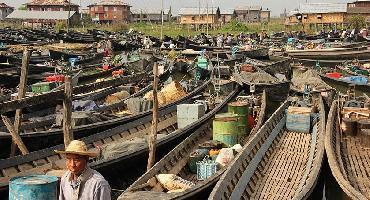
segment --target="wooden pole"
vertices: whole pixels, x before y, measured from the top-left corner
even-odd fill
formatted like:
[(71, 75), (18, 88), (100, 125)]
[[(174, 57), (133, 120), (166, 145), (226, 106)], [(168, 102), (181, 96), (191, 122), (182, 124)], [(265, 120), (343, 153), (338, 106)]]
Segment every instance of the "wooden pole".
[[(21, 72), (19, 87), (18, 94), (18, 100), (19, 100), (25, 97), (27, 83), (28, 73), (29, 64), (30, 56), (30, 52), (28, 49), (24, 49), (22, 61)], [(22, 109), (17, 109), (16, 111), (14, 125), (14, 133), (19, 136), (22, 118)], [(16, 146), (14, 142), (12, 142), (11, 145), (11, 150), (10, 157), (11, 157), (15, 156), (16, 152)]]
[(29, 153), (29, 152), (23, 142), (21, 138), (17, 132), (16, 134), (16, 131), (10, 120), (6, 116), (2, 115), (2, 119), (5, 125), (9, 131), (12, 137), (13, 142), (17, 145), (20, 150), (23, 156), (24, 155), (25, 155)]
[(66, 148), (73, 139), (73, 131), (71, 123), (72, 117), (72, 85), (71, 80), (73, 79), (69, 76), (66, 76), (65, 79), (65, 95), (63, 103), (63, 125), (64, 143)]
[(157, 63), (155, 63), (153, 69), (154, 74), (153, 89), (153, 111), (152, 109), (153, 114), (153, 118), (152, 123), (151, 132), (149, 136), (148, 147), (149, 145), (149, 155), (148, 159), (147, 170), (149, 170), (154, 164), (155, 160), (156, 146), (157, 132), (158, 112), (158, 99), (157, 95), (158, 77), (158, 67)]
[(69, 0), (68, 3), (68, 12), (67, 27), (67, 33), (69, 33), (70, 25), (71, 22), (70, 21), (71, 7), (71, 0)]

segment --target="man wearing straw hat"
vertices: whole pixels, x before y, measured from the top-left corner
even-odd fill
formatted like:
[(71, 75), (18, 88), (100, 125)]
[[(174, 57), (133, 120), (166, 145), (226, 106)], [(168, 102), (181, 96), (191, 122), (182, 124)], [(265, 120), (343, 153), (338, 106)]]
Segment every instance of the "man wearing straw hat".
[(90, 157), (96, 157), (98, 153), (87, 151), (86, 145), (83, 141), (77, 140), (73, 140), (67, 147), (64, 151), (59, 151), (55, 150), (55, 152), (61, 154), (65, 155), (66, 161), (66, 166), (68, 170), (61, 178), (60, 191), (59, 200), (111, 200), (111, 191), (110, 187), (108, 183), (101, 174), (87, 166)]

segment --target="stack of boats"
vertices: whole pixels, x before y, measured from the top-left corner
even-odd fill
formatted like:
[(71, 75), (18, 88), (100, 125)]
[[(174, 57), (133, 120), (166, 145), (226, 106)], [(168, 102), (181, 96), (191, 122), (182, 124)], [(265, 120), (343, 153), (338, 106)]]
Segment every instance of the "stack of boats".
[[(256, 46), (247, 49), (240, 47), (216, 47), (181, 37), (177, 40), (167, 37), (163, 41), (170, 41), (185, 48), (156, 48), (137, 51), (115, 52), (105, 40), (110, 35), (116, 49), (135, 49), (141, 47), (132, 41), (140, 41), (143, 37), (135, 34), (115, 35), (109, 32), (91, 30), (88, 34), (72, 33), (57, 33), (51, 37), (62, 38), (66, 41), (88, 41), (102, 40), (102, 50), (93, 45), (71, 44), (49, 44), (48, 56), (43, 52), (32, 55), (30, 67), (39, 69), (33, 73), (43, 77), (30, 82), (26, 98), (16, 100), (15, 85), (7, 94), (3, 94), (0, 111), (12, 119), (15, 109), (23, 109), (20, 136), (30, 153), (9, 158), (13, 138), (4, 125), (0, 123), (0, 142), (4, 150), (0, 153), (0, 198), (6, 197), (12, 177), (36, 174), (45, 174), (59, 176), (65, 172), (65, 159), (54, 151), (64, 149), (61, 107), (64, 98), (63, 87), (65, 75), (73, 76), (73, 102), (72, 125), (75, 139), (83, 140), (90, 151), (99, 152), (99, 157), (89, 160), (89, 166), (102, 174), (114, 189), (113, 195), (119, 199), (311, 199), (322, 172), (326, 152), (331, 172), (347, 196), (356, 199), (368, 199), (368, 159), (367, 151), (370, 146), (370, 101), (367, 96), (359, 97), (351, 91), (333, 102), (335, 87), (328, 80), (349, 81), (334, 71), (325, 71), (318, 62), (313, 70), (300, 63), (299, 68), (287, 59), (276, 61), (256, 60), (252, 58), (266, 58), (268, 48)], [(152, 168), (146, 171), (148, 150), (148, 137), (151, 131), (153, 99), (152, 70), (155, 62), (159, 67), (158, 98), (159, 102), (156, 157), (158, 161)], [(294, 50), (286, 52), (289, 56), (305, 59), (313, 56), (317, 59), (331, 59), (331, 50)], [(347, 64), (337, 67), (344, 73), (368, 79), (367, 64), (356, 64)], [(11, 61), (15, 68), (19, 68), (20, 57), (16, 54), (3, 56), (3, 60)], [(351, 79), (348, 85), (362, 85)], [(46, 68), (54, 71), (40, 70), (40, 62)], [(23, 35), (30, 37), (28, 31), (23, 31)]]

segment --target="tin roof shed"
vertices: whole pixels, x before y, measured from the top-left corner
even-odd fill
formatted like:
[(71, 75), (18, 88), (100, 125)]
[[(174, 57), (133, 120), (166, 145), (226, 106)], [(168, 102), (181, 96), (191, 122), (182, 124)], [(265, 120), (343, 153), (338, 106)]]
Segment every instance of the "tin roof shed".
[[(207, 14), (207, 10), (208, 10), (208, 14), (211, 15), (212, 13), (212, 7), (206, 8), (189, 7), (185, 8), (180, 8), (178, 16), (179, 15), (196, 15), (200, 14), (203, 15)], [(213, 14), (216, 14), (217, 8), (214, 7), (213, 10)]]
[[(68, 18), (68, 11), (34, 11), (20, 10), (16, 10), (6, 17), (6, 19), (25, 19), (44, 20), (67, 20)], [(76, 12), (77, 11), (70, 11), (70, 17), (72, 17)]]
[(345, 3), (303, 3), (305, 4), (300, 4), (299, 11), (299, 13), (305, 14), (318, 13), (343, 13), (347, 12), (347, 4)]

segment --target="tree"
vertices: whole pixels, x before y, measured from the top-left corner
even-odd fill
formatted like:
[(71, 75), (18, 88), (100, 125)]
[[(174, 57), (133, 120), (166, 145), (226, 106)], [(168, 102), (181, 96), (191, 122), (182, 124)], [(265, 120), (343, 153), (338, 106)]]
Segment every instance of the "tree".
[(18, 9), (19, 10), (27, 10), (26, 6), (25, 5), (21, 5)]
[(349, 18), (348, 21), (350, 27), (354, 29), (358, 29), (366, 27), (366, 21), (365, 16), (357, 14), (359, 15), (354, 15)]

